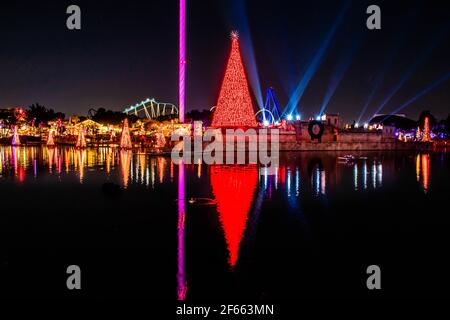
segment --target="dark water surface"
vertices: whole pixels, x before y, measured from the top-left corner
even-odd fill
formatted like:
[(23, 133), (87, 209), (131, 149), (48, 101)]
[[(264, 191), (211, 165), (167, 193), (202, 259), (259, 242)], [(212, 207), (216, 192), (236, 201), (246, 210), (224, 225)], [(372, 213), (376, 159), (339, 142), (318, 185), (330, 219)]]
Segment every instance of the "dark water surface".
[[(19, 147), (2, 146), (0, 150), (1, 241), (7, 245), (0, 251), (3, 294), (14, 297), (38, 297), (147, 298), (221, 301), (233, 299), (268, 300), (308, 298), (449, 297), (449, 209), (450, 157), (447, 153), (363, 152), (355, 155), (368, 158), (345, 164), (338, 160), (339, 153), (283, 153), (276, 175), (268, 175), (266, 170), (255, 165), (217, 166), (173, 164), (168, 157), (155, 157), (107, 148), (79, 150), (69, 148)], [(74, 263), (82, 269), (82, 291), (76, 292), (66, 290), (66, 268)], [(374, 263), (382, 269), (382, 291), (374, 292), (366, 289), (366, 268)]]

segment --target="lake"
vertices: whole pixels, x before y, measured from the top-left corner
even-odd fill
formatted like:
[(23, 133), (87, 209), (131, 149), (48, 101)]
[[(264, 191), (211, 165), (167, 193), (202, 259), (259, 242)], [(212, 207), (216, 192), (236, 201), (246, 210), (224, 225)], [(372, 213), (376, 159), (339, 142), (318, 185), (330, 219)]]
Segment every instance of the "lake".
[[(77, 150), (72, 148), (20, 147), (0, 146), (1, 241), (7, 245), (0, 253), (3, 286), (2, 293), (12, 297), (103, 298), (127, 297), (197, 301), (224, 301), (235, 299), (257, 301), (308, 298), (448, 297), (448, 277), (449, 209), (450, 158), (448, 153), (387, 152), (358, 152), (352, 162), (338, 159), (347, 153), (309, 152), (282, 153), (276, 175), (269, 175), (267, 169), (254, 165), (180, 165), (169, 158), (107, 148)], [(73, 264), (80, 266), (82, 273), (82, 290), (77, 293), (66, 289), (66, 268)], [(382, 290), (377, 292), (366, 290), (367, 267), (374, 264), (380, 266), (382, 274)]]

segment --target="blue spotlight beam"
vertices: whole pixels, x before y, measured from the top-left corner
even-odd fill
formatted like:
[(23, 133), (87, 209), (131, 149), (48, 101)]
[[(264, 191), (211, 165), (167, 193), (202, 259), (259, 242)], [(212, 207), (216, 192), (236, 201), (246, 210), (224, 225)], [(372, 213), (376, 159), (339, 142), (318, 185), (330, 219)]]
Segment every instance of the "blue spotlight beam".
[(421, 65), (427, 60), (434, 50), (440, 43), (440, 41), (448, 32), (448, 26), (434, 38), (431, 43), (422, 54), (418, 60), (414, 64), (407, 72), (401, 80), (379, 106), (374, 114), (379, 113), (394, 96), (403, 86), (414, 74)]
[(352, 62), (354, 56), (360, 47), (361, 43), (362, 33), (353, 42), (349, 50), (345, 52), (340, 58), (333, 72), (333, 76), (332, 77), (321, 107), (319, 114), (319, 116), (322, 116), (328, 106), (331, 99), (334, 95), (346, 72), (350, 66)]
[[(401, 31), (393, 38), (393, 48), (388, 55), (388, 59), (381, 69), (381, 71), (375, 79), (375, 83), (358, 117), (357, 123), (361, 123), (362, 118), (366, 112), (376, 92), (377, 92), (385, 77), (385, 76), (392, 66), (392, 65), (400, 50), (403, 46), (405, 42), (408, 37), (410, 30), (409, 26), (410, 21), (417, 18), (417, 17), (420, 12), (420, 6), (417, 6), (411, 11), (409, 15), (405, 16), (402, 23), (401, 22), (402, 27)], [(367, 122), (371, 119), (369, 119), (365, 122)]]
[(388, 62), (384, 66), (381, 72), (378, 76), (375, 83), (358, 117), (358, 119), (356, 123), (360, 123), (362, 118), (366, 112), (368, 107), (372, 100), (375, 94), (378, 90), (387, 72), (390, 68), (392, 65), (393, 60), (394, 62), (393, 55)]
[(410, 99), (397, 108), (384, 118), (383, 121), (390, 117), (390, 116), (399, 112), (416, 101), (423, 96), (427, 94), (435, 88), (437, 87), (449, 79), (450, 79), (450, 72), (447, 74), (435, 81), (427, 87)]
[(252, 38), (251, 32), (248, 21), (246, 10), (245, 1), (237, 0), (232, 3), (233, 13), (235, 20), (235, 25), (239, 31), (242, 52), (247, 73), (250, 84), (255, 97), (258, 104), (258, 108), (263, 108), (264, 103), (261, 88), (258, 69), (255, 57)]
[(283, 115), (286, 113), (291, 114), (297, 106), (303, 95), (310, 81), (316, 72), (325, 54), (333, 39), (342, 20), (350, 5), (350, 1), (347, 1), (343, 8), (337, 17), (331, 28), (327, 34), (320, 48), (315, 55), (312, 61), (308, 67), (304, 75), (294, 91), (291, 95), (287, 107), (283, 110)]
[(276, 95), (274, 90), (272, 88), (272, 97), (274, 105), (272, 112), (275, 112), (278, 119), (279, 120), (281, 120), (281, 117), (279, 104), (278, 99)]
[(259, 74), (255, 58), (253, 47), (253, 43), (251, 37), (250, 30), (248, 34), (244, 34), (243, 41), (244, 45), (242, 51), (243, 49), (244, 58), (246, 62), (247, 70), (251, 87), (253, 91), (259, 107), (263, 107), (263, 102), (260, 82), (259, 78)]

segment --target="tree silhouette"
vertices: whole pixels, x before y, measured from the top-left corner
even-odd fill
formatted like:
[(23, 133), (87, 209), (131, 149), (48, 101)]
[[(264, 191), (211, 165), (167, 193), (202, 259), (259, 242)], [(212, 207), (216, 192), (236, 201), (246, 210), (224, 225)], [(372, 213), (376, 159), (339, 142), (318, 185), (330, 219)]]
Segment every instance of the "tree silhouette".
[(96, 110), (97, 111), (91, 110), (94, 112), (90, 112), (92, 120), (102, 124), (108, 124), (117, 125), (121, 124), (124, 119), (128, 118), (131, 123), (135, 123), (138, 119), (139, 118), (134, 115), (128, 115), (122, 112), (118, 111), (107, 110), (104, 108), (100, 108)]
[(65, 114), (60, 112), (55, 112), (52, 108), (48, 109), (44, 106), (43, 106), (38, 103), (37, 103), (28, 107), (26, 112), (26, 116), (29, 122), (34, 121), (34, 125), (38, 125), (42, 123), (45, 124), (50, 121), (54, 121), (58, 119), (62, 119), (62, 121), (65, 117)]
[(429, 119), (429, 124), (431, 128), (437, 124), (437, 120), (436, 119), (431, 113), (429, 110), (425, 110), (423, 111), (422, 111), (419, 117), (419, 121), (418, 123), (421, 128), (423, 128), (424, 124), (424, 120), (427, 116)]
[(203, 111), (195, 110), (189, 111), (186, 115), (186, 120), (187, 122), (192, 121), (202, 121), (205, 126), (209, 126), (211, 124), (212, 120), (212, 112), (208, 109), (201, 110)]

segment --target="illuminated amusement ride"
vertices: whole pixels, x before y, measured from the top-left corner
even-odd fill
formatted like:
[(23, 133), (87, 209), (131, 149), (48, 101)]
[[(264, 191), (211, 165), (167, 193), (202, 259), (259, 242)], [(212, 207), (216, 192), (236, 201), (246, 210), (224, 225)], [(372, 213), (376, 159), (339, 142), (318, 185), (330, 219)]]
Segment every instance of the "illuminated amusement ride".
[(124, 113), (128, 115), (133, 114), (137, 116), (143, 116), (148, 119), (153, 119), (157, 118), (161, 116), (174, 115), (178, 115), (179, 111), (177, 107), (173, 104), (169, 103), (165, 103), (159, 102), (154, 99), (147, 98), (146, 100), (139, 103), (124, 110)]

